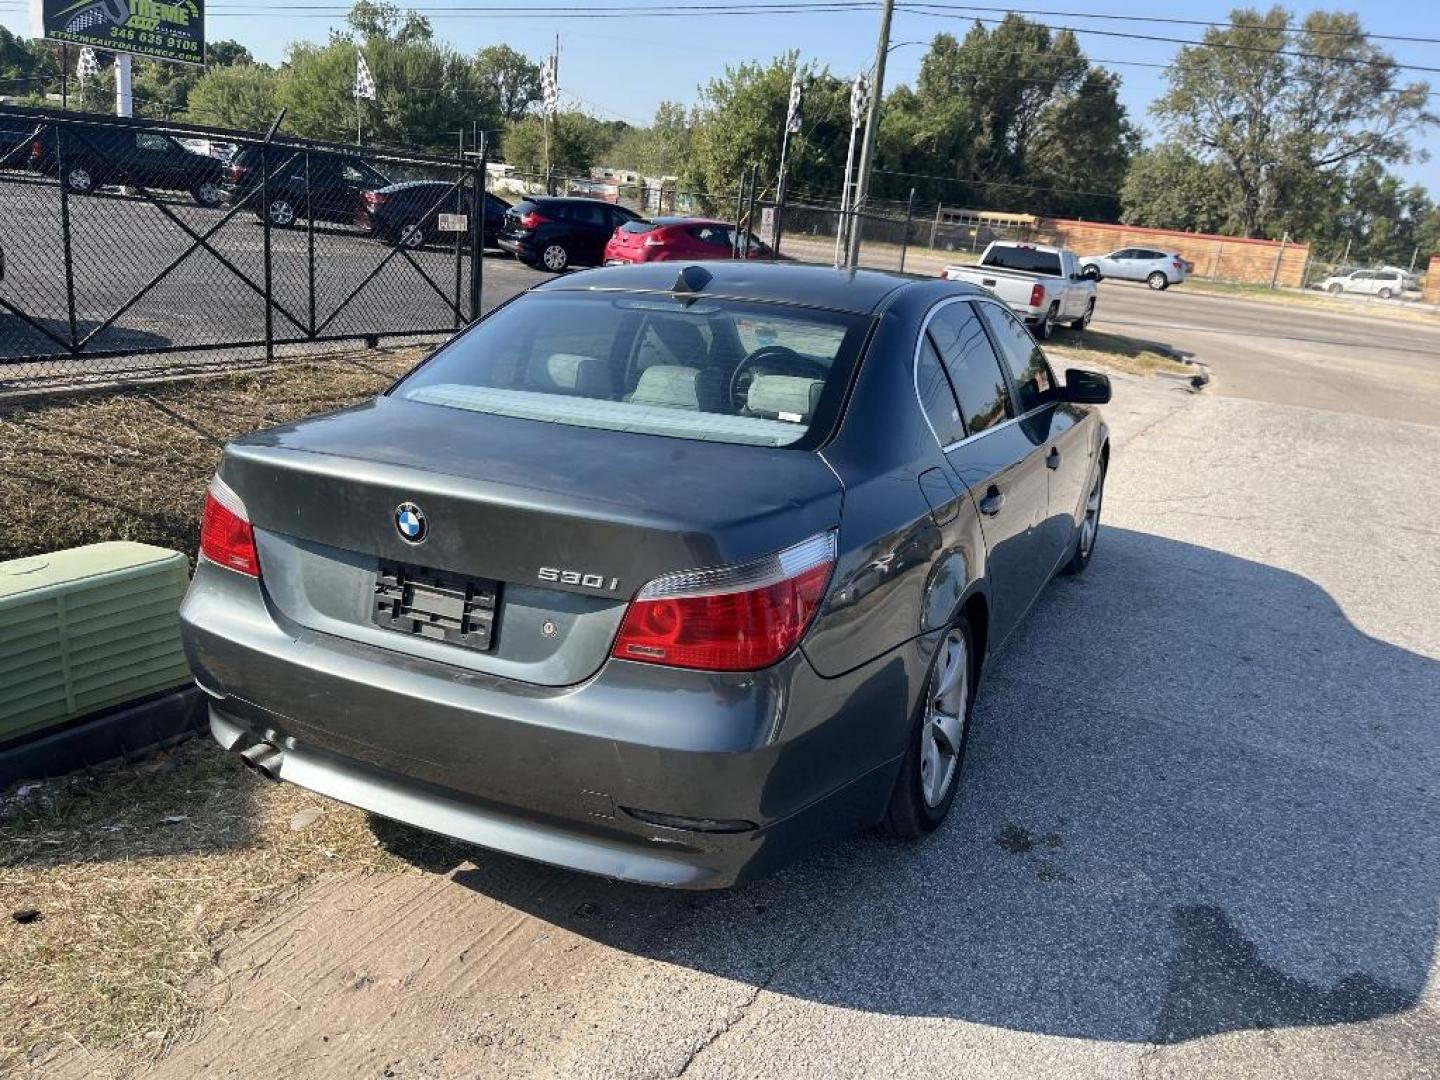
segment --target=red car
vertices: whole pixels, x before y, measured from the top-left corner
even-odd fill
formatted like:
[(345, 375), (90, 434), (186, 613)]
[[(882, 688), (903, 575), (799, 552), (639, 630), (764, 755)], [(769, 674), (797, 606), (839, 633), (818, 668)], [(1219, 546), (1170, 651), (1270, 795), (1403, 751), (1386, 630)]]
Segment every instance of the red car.
[[(651, 220), (628, 221), (615, 230), (604, 251), (604, 264), (609, 265), (676, 260), (695, 261), (731, 259), (733, 250), (734, 225), (723, 221), (681, 217), (661, 217)], [(775, 261), (775, 253), (748, 232), (745, 238), (749, 245), (748, 258)]]

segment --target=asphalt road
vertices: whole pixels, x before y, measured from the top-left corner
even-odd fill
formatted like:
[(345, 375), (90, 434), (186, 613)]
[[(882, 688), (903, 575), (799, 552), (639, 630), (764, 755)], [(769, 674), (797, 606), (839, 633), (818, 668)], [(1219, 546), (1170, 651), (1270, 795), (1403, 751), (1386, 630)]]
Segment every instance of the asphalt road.
[(1440, 317), (1428, 318), (1419, 312), (1357, 315), (1299, 303), (1282, 303), (1206, 294), (1179, 287), (1156, 293), (1136, 283), (1102, 282), (1093, 329), (1161, 343), (1206, 362), (1229, 394), (1254, 400), (1271, 401), (1432, 424), (1440, 421)]
[[(1055, 582), (985, 678), (959, 796), (947, 825), (920, 845), (866, 835), (833, 846), (772, 878), (723, 894), (688, 895), (624, 886), (463, 847), (438, 862), (405, 830), (377, 822), (380, 841), (416, 863), (407, 874), (326, 879), (220, 955), (202, 991), (210, 1008), (194, 1034), (155, 1068), (158, 1076), (817, 1077), (1052, 1078), (1435, 1078), (1440, 1057), (1440, 618), (1440, 412), (1416, 407), (1394, 383), (1398, 370), (1422, 388), (1428, 330), (1284, 314), (1243, 302), (1106, 288), (1100, 331), (1139, 332), (1196, 352), (1218, 372), (1215, 386), (1196, 396), (1175, 381), (1118, 376), (1109, 417), (1115, 448), (1100, 546), (1085, 576)], [(76, 1057), (77, 1076), (98, 1067)]]

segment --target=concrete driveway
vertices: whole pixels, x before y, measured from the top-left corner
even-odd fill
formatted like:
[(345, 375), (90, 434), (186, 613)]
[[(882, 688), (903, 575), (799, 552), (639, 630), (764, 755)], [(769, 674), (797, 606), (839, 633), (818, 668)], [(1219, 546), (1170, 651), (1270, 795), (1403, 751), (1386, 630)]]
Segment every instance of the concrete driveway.
[[(1440, 417), (1391, 385), (1396, 370), (1423, 372), (1423, 338), (1325, 327), (1370, 341), (1319, 399), (1296, 385), (1343, 345), (1292, 341), (1286, 318), (1264, 309), (1253, 333), (1237, 333), (1233, 301), (1220, 325), (1203, 325), (1204, 297), (1107, 292), (1102, 327), (1188, 341), (1216, 369), (1218, 393), (1190, 394), (1173, 381), (1118, 377), (1110, 415), (1116, 442), (1101, 545), (1085, 577), (1056, 582), (986, 677), (960, 797), (945, 828), (914, 847), (869, 834), (835, 846), (772, 878), (725, 894), (688, 895), (623, 886), (471, 850), (394, 877), (334, 877), (224, 952), (202, 993), (211, 1006), (195, 1035), (158, 1066), (160, 1076), (826, 1077), (1435, 1077), (1440, 1054), (1436, 945), (1440, 903)], [(380, 840), (402, 853), (418, 846), (407, 831), (377, 822)]]

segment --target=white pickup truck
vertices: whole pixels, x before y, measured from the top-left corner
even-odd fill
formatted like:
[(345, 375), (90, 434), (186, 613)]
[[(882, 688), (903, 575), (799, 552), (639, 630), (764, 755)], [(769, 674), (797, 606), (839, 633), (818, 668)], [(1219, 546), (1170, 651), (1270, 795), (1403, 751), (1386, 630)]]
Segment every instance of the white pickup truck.
[(1082, 275), (1076, 254), (1069, 249), (1019, 242), (995, 241), (987, 247), (978, 263), (947, 265), (942, 273), (945, 279), (966, 281), (986, 288), (1002, 300), (1029, 325), (1037, 340), (1046, 340), (1057, 323), (1066, 323), (1077, 331), (1087, 327), (1094, 313), (1097, 291), (1096, 282)]

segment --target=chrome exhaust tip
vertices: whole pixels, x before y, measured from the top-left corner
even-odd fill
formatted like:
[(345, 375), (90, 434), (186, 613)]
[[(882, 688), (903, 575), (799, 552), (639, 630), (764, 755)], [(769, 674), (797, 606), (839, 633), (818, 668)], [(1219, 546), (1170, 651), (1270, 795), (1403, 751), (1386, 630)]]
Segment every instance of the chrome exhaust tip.
[(280, 781), (280, 768), (283, 761), (283, 751), (272, 744), (261, 741), (257, 741), (239, 752), (242, 762), (248, 767), (253, 769), (272, 781)]

